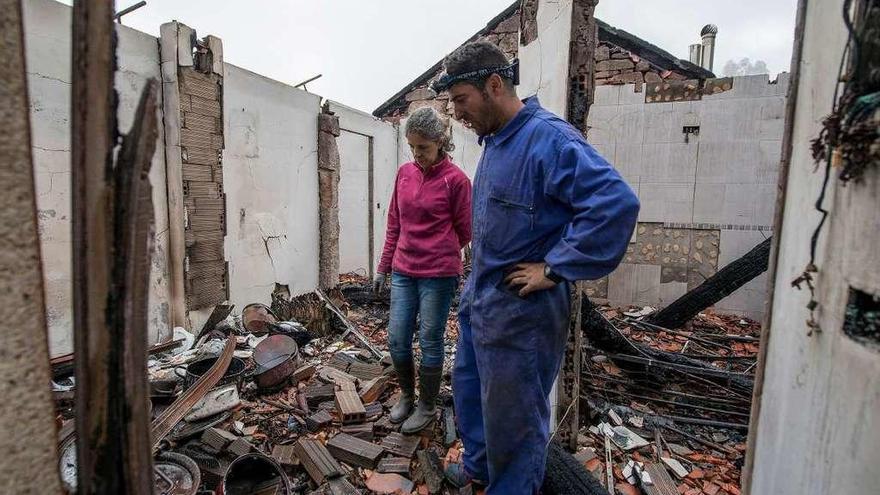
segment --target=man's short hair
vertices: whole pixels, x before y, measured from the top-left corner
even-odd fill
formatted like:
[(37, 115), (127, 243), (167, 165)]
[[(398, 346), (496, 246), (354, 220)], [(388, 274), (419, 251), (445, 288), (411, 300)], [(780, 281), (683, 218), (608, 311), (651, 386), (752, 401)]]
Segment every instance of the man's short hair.
[[(464, 44), (445, 58), (443, 64), (446, 74), (452, 76), (487, 68), (499, 68), (506, 67), (510, 63), (502, 50), (494, 44), (484, 40)], [(467, 81), (481, 89), (485, 88), (486, 77), (481, 80)], [(514, 86), (512, 79), (501, 76), (508, 89), (512, 90)]]

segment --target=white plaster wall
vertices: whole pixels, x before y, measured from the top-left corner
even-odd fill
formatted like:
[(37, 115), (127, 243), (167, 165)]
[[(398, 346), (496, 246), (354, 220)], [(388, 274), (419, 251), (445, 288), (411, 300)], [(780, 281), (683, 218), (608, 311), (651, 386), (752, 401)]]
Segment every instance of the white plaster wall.
[(841, 189), (833, 177), (825, 204), (832, 212), (819, 243), (817, 284), (819, 305), (817, 316), (823, 331), (807, 336), (809, 291), (792, 288), (789, 283), (801, 274), (809, 260), (810, 237), (820, 217), (812, 207), (821, 187), (822, 173), (813, 173), (814, 165), (810, 153), (810, 142), (820, 131), (822, 119), (831, 111), (836, 75), (846, 37), (840, 14), (842, 0), (808, 2), (798, 96), (793, 132), (793, 152), (789, 171), (770, 328), (760, 413), (757, 420), (751, 493), (788, 495), (875, 494), (880, 486), (880, 403), (880, 353), (843, 335), (841, 328), (849, 285), (874, 294), (880, 293), (880, 254), (877, 249), (880, 220), (877, 214), (880, 178), (876, 168), (867, 174), (864, 184), (850, 184)]
[(538, 38), (532, 42), (519, 48), (520, 72), (520, 84), (517, 89), (519, 96), (523, 98), (537, 94), (543, 107), (559, 115), (564, 117), (568, 94), (568, 81), (569, 47), (571, 27), (572, 0), (541, 0), (538, 5), (537, 18)]
[(452, 119), (452, 141), (455, 146), (455, 148), (451, 154), (453, 162), (456, 163), (473, 181), (482, 152), (482, 148), (478, 143), (476, 133), (460, 124), (460, 123)]
[[(54, 356), (72, 352), (72, 310), (70, 156), (71, 7), (49, 0), (25, 0), (23, 4), (26, 53), (31, 112), (32, 140), (40, 234), (44, 270), (50, 353)], [(168, 217), (167, 209), (163, 134), (160, 130), (150, 176), (153, 188), (156, 240), (152, 263), (149, 317), (149, 340), (155, 342), (169, 330), (169, 290), (167, 281)], [(156, 38), (123, 26), (117, 26), (119, 41), (117, 52), (119, 68), (115, 85), (120, 97), (118, 114), (120, 130), (129, 130), (140, 93), (148, 77), (160, 79), (158, 46)], [(160, 126), (162, 122), (161, 98), (158, 107)]]
[(269, 303), (276, 283), (288, 286), (292, 296), (308, 292), (317, 287), (319, 238), (317, 152), (317, 116), (320, 111), (320, 97), (229, 64), (224, 64), (224, 118), (225, 148), (223, 152), (223, 184), (226, 195), (227, 227), (225, 254), (229, 264), (230, 301), (239, 309), (252, 302)]
[(362, 275), (370, 275), (371, 246), (370, 217), (372, 213), (370, 206), (369, 190), (370, 176), (370, 137), (341, 128), (340, 135), (336, 138), (340, 159), (340, 179), (338, 192), (339, 202), (339, 220), (340, 238), (339, 243), (340, 273), (356, 272)]
[[(645, 88), (636, 93), (634, 85), (596, 87), (595, 103), (590, 110), (588, 140), (617, 169), (638, 195), (642, 205), (639, 222), (649, 222), (722, 225), (719, 252), (719, 268), (743, 255), (771, 234), (778, 166), (781, 152), (785, 97), (788, 86), (788, 75), (783, 73), (774, 84), (764, 75), (734, 78), (732, 90), (687, 102), (645, 103)], [(623, 277), (633, 282), (616, 288), (613, 303), (666, 305), (683, 292), (683, 284), (672, 282), (660, 285), (658, 276), (645, 272), (640, 279)], [(761, 319), (766, 293), (766, 276), (760, 276), (714, 306), (717, 310)], [(700, 126), (700, 133), (685, 140), (683, 126)], [(637, 269), (623, 265), (618, 269)]]
[[(355, 109), (334, 101), (329, 101), (330, 110), (339, 117), (340, 128), (348, 132), (370, 137), (373, 148), (373, 201), (369, 207), (373, 216), (373, 269), (377, 265), (384, 243), (388, 209), (397, 169), (401, 163), (398, 147), (398, 128), (387, 122), (377, 119), (368, 113)], [(352, 236), (360, 238), (367, 227), (353, 223), (350, 228), (343, 224), (343, 218), (355, 218), (362, 222), (368, 222), (369, 217), (363, 212), (358, 211), (362, 202), (359, 198), (367, 195), (365, 190), (370, 183), (361, 180), (362, 173), (357, 172), (359, 166), (350, 164), (349, 156), (357, 160), (360, 153), (357, 149), (360, 145), (358, 141), (349, 136), (336, 140), (340, 148), (341, 173), (340, 186), (340, 255)], [(344, 182), (352, 183), (351, 193), (344, 191), (342, 187)], [(368, 268), (361, 260), (357, 265)], [(341, 263), (341, 271), (346, 271), (345, 265)], [(350, 171), (354, 171), (355, 178), (351, 177)], [(362, 246), (350, 251), (362, 250)], [(406, 144), (404, 139), (403, 144), (404, 149)]]

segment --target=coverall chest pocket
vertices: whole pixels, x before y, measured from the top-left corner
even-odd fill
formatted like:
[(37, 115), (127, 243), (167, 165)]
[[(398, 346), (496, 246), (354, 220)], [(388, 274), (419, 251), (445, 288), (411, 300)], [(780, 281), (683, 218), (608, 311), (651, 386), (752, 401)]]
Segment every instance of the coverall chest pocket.
[(501, 251), (511, 254), (519, 251), (523, 248), (528, 248), (531, 244), (531, 232), (534, 228), (535, 214), (535, 208), (532, 196), (516, 194), (500, 189), (494, 189), (489, 192), (485, 222), (486, 243), (489, 248), (497, 252)]

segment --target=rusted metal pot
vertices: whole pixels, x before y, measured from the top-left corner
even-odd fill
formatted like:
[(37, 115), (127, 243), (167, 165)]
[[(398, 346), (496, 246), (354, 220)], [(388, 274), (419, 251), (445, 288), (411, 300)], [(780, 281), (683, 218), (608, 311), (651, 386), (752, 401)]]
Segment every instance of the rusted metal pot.
[(275, 461), (266, 455), (255, 453), (250, 453), (237, 458), (229, 466), (217, 493), (221, 495), (249, 495), (257, 493), (273, 493), (277, 495), (290, 495), (292, 491), (290, 481), (281, 466)]
[(268, 333), (272, 325), (278, 322), (278, 318), (274, 314), (269, 307), (260, 303), (253, 303), (244, 307), (242, 311), (242, 323), (245, 329), (252, 334), (259, 335)]
[(273, 388), (283, 383), (298, 368), (300, 360), (297, 343), (291, 338), (285, 335), (272, 335), (267, 337), (255, 347), (253, 355), (254, 362), (257, 366), (253, 373), (254, 380), (259, 388)]

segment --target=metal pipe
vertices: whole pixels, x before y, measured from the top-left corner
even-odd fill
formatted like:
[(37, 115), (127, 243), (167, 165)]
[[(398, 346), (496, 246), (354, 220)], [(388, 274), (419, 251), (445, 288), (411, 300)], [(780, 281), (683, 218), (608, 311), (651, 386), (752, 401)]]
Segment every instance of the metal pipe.
[(700, 60), (701, 61), (700, 66), (712, 72), (714, 61), (715, 40), (718, 29), (716, 25), (708, 24), (701, 29), (702, 44), (702, 48)]
[(303, 86), (303, 88), (306, 84), (318, 79), (322, 77), (322, 74), (317, 74), (317, 75), (310, 78), (295, 85), (294, 84), (294, 88), (299, 88), (297, 87)]
[(701, 43), (697, 43), (689, 45), (689, 61), (697, 66), (701, 65), (702, 47)]
[(142, 7), (146, 6), (147, 2), (145, 1), (141, 1), (133, 5), (114, 14), (114, 20), (121, 24), (121, 17), (138, 9)]

